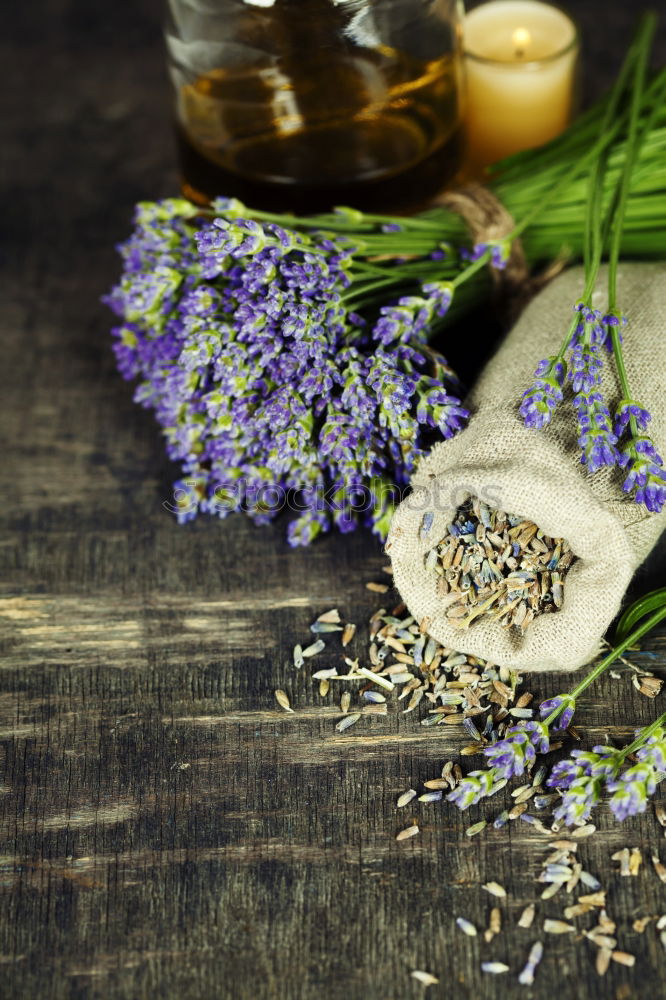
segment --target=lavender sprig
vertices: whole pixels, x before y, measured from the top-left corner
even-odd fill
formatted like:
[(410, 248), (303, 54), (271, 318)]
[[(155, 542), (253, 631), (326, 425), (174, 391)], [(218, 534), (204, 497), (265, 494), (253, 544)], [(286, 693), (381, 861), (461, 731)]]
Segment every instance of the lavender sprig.
[[(496, 792), (514, 777), (520, 777), (535, 764), (537, 756), (547, 754), (551, 747), (551, 732), (564, 730), (571, 724), (578, 699), (588, 687), (634, 644), (666, 617), (666, 589), (637, 600), (622, 619), (632, 621), (634, 626), (599, 663), (595, 664), (573, 691), (544, 700), (539, 707), (540, 720), (522, 722), (508, 728), (502, 738), (484, 748), (483, 753), (490, 765), (485, 769), (471, 772), (446, 798), (463, 810)], [(562, 800), (555, 813), (555, 818), (567, 823), (578, 823), (588, 818), (593, 807), (599, 802), (606, 783), (617, 779), (630, 786), (631, 795), (651, 795), (658, 779), (657, 773), (666, 759), (666, 744), (662, 735), (650, 740), (666, 722), (666, 714), (645, 730), (632, 745), (620, 751), (608, 746), (595, 746), (592, 751), (573, 751), (571, 757), (556, 764), (547, 783), (551, 787), (562, 792)], [(636, 751), (643, 767), (625, 780), (618, 777), (623, 760)], [(618, 812), (630, 793), (626, 789), (618, 786)], [(637, 752), (645, 745), (646, 749), (642, 756)]]
[[(620, 821), (645, 811), (649, 799), (654, 793), (660, 781), (666, 777), (666, 712), (655, 723), (637, 732), (635, 741), (621, 750), (608, 746), (595, 746), (592, 751), (573, 751), (570, 758), (559, 762), (554, 768), (547, 782), (548, 786), (561, 793), (562, 799), (554, 814), (555, 819), (571, 825), (589, 820), (593, 807), (599, 804), (604, 792), (611, 793), (609, 807), (616, 820)], [(639, 761), (623, 770), (623, 765), (633, 753)]]
[[(642, 742), (634, 752), (639, 762), (619, 774), (615, 779), (607, 781), (607, 790), (613, 794), (609, 806), (616, 819), (622, 820), (629, 816), (644, 812), (649, 798), (655, 793), (657, 786), (666, 776), (666, 712), (658, 721), (658, 727), (647, 737), (639, 732), (636, 737)], [(630, 755), (626, 751), (624, 759)]]
[[(617, 406), (615, 420), (615, 433), (620, 440), (626, 434), (619, 453), (618, 463), (627, 473), (623, 486), (623, 492), (634, 495), (635, 503), (643, 504), (650, 513), (660, 512), (666, 502), (666, 473), (663, 467), (663, 461), (651, 437), (644, 433), (652, 418), (646, 407), (632, 398), (624, 360), (621, 329), (627, 322), (625, 317), (613, 309), (604, 318), (611, 342), (619, 378), (624, 397)], [(615, 286), (613, 280), (609, 296), (614, 303)]]
[(555, 765), (546, 783), (548, 787), (562, 792), (562, 800), (554, 812), (554, 818), (569, 825), (585, 822), (589, 819), (592, 809), (600, 801), (604, 780), (616, 773), (619, 759), (618, 752), (611, 747), (605, 746), (595, 746), (591, 752), (574, 750), (570, 758), (561, 761)]
[(563, 388), (566, 372), (566, 365), (558, 355), (540, 361), (535, 372), (535, 382), (524, 392), (520, 406), (520, 413), (526, 425), (533, 428), (540, 429), (549, 423), (556, 408), (563, 398)]
[(601, 392), (601, 374), (603, 366), (603, 348), (609, 346), (600, 311), (592, 308), (588, 301), (582, 300), (575, 304), (574, 309), (577, 314), (558, 354), (540, 362), (535, 372), (535, 382), (524, 392), (519, 409), (526, 426), (539, 429), (549, 423), (556, 408), (562, 400), (565, 383), (569, 383), (574, 393), (573, 404), (577, 415), (578, 443), (581, 449), (581, 461), (592, 474), (604, 466), (615, 466), (618, 462), (617, 437), (614, 432), (611, 415)]
[(576, 705), (575, 698), (569, 694), (559, 695), (541, 702), (539, 706), (539, 712), (542, 721), (548, 720), (552, 720), (555, 730), (566, 730), (572, 722)]
[[(525, 391), (518, 410), (527, 427), (541, 428), (549, 423), (556, 407), (562, 400), (565, 367), (573, 392), (582, 462), (592, 474), (604, 467), (618, 466), (627, 470), (622, 489), (650, 512), (660, 512), (666, 503), (666, 474), (653, 440), (643, 433), (651, 417), (645, 406), (633, 398), (629, 388), (623, 356), (621, 330), (627, 319), (616, 309), (616, 287), (617, 269), (634, 165), (656, 114), (654, 107), (642, 118), (649, 47), (654, 30), (654, 18), (646, 15), (608, 102), (601, 130), (612, 125), (626, 81), (631, 73), (629, 120), (623, 162), (604, 216), (602, 190), (607, 171), (607, 155), (603, 152), (593, 164), (590, 172), (586, 210), (584, 259), (585, 267), (585, 288), (581, 301), (574, 307), (581, 316), (571, 326), (557, 355), (539, 363), (534, 384)], [(613, 354), (624, 397), (616, 406), (614, 423), (601, 390), (602, 347)], [(591, 304), (602, 255), (609, 233), (608, 310), (604, 317)], [(666, 94), (666, 85), (662, 80), (658, 85), (659, 100)], [(618, 442), (626, 433), (627, 437), (618, 448)]]

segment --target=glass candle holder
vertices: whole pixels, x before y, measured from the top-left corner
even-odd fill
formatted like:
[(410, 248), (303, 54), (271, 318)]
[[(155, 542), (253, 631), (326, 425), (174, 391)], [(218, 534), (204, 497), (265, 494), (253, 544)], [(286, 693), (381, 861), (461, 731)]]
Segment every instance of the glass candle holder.
[(458, 168), (461, 130), (460, 87), (462, 64), (460, 0), (169, 0), (166, 34), (170, 71), (176, 94), (176, 127), (184, 195), (201, 204), (218, 195), (235, 196), (259, 208), (301, 211), (324, 210), (340, 203), (384, 210), (416, 206), (440, 189)]
[(578, 82), (579, 35), (575, 24), (561, 9), (536, 0), (491, 0), (469, 11), (464, 19), (464, 34), (466, 86), (466, 128), (467, 160), (472, 169), (484, 167), (514, 153), (546, 143), (565, 130), (577, 105)]

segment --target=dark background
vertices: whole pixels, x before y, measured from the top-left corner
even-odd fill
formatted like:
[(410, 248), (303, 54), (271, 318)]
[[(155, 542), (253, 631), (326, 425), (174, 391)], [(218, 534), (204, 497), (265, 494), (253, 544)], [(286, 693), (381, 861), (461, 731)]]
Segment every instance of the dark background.
[[(307, 551), (288, 551), (282, 524), (258, 530), (239, 518), (177, 526), (161, 506), (174, 477), (152, 418), (131, 402), (131, 389), (116, 374), (107, 331), (112, 321), (98, 299), (119, 274), (114, 244), (128, 233), (133, 202), (178, 190), (157, 0), (123, 4), (34, 0), (5, 12), (0, 43), (2, 146), (2, 482), (0, 570), (0, 997), (350, 998), (388, 1000), (423, 995), (407, 974), (411, 968), (433, 968), (443, 980), (427, 997), (500, 998), (517, 989), (514, 977), (480, 977), (478, 949), (454, 930), (451, 914), (463, 913), (483, 926), (489, 908), (478, 883), (494, 878), (511, 888), (510, 914), (534, 896), (534, 866), (544, 847), (522, 823), (468, 842), (462, 830), (485, 813), (432, 807), (420, 812), (421, 837), (396, 845), (395, 798), (403, 789), (432, 776), (460, 747), (460, 738), (420, 728), (415, 718), (392, 713), (356, 735), (334, 736), (335, 712), (318, 698), (304, 671), (297, 677), (288, 664), (293, 643), (302, 640), (314, 615), (335, 605), (360, 625), (380, 604), (363, 584), (382, 577), (380, 548), (368, 534), (324, 539)], [(609, 882), (612, 914), (622, 923), (622, 945), (639, 956), (634, 971), (614, 965), (602, 982), (592, 972), (593, 952), (586, 942), (551, 939), (534, 989), (520, 994), (544, 1000), (555, 991), (625, 1000), (660, 993), (665, 959), (652, 928), (642, 937), (630, 931), (633, 917), (663, 911), (663, 888), (649, 868), (649, 854), (665, 844), (651, 814), (617, 828), (603, 815), (585, 863)], [(642, 4), (582, 0), (567, 5), (583, 28), (585, 100), (599, 96), (616, 72)], [(655, 717), (658, 705), (637, 694), (626, 677), (596, 685), (580, 712), (581, 729), (591, 742), (607, 732), (619, 740)], [(617, 879), (609, 854), (626, 844), (641, 844), (646, 860), (639, 879)], [(491, 956), (521, 964), (532, 939), (506, 933)], [(648, 642), (645, 661), (659, 671), (665, 656), (663, 631)], [(294, 718), (274, 709), (273, 690), (286, 687), (299, 711)], [(539, 699), (560, 689), (557, 678), (538, 677), (528, 686)], [(666, 59), (666, 25), (659, 26), (658, 63)], [(661, 580), (663, 560), (651, 559), (650, 580)], [(456, 363), (455, 338), (446, 349)]]

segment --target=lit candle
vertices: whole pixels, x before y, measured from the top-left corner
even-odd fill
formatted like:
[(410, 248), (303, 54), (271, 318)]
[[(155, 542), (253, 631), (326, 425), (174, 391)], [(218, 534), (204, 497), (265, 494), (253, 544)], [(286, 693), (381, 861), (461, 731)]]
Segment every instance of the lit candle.
[(540, 145), (554, 138), (565, 129), (570, 119), (574, 102), (578, 40), (577, 28), (564, 12), (537, 0), (493, 0), (469, 12), (465, 19), (464, 35), (467, 94), (466, 126), (469, 162), (473, 168), (479, 168), (520, 150)]

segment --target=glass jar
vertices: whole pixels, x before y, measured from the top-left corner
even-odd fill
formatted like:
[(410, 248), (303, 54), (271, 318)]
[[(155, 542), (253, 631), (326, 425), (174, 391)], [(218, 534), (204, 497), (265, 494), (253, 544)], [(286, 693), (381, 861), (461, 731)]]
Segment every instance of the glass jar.
[(461, 4), (458, 0), (168, 0), (169, 14), (166, 31), (170, 70), (176, 93), (176, 126), (184, 195), (202, 204), (218, 195), (235, 196), (253, 206), (272, 210), (319, 211), (343, 203), (382, 211), (415, 207), (441, 188), (458, 167), (460, 136)]

